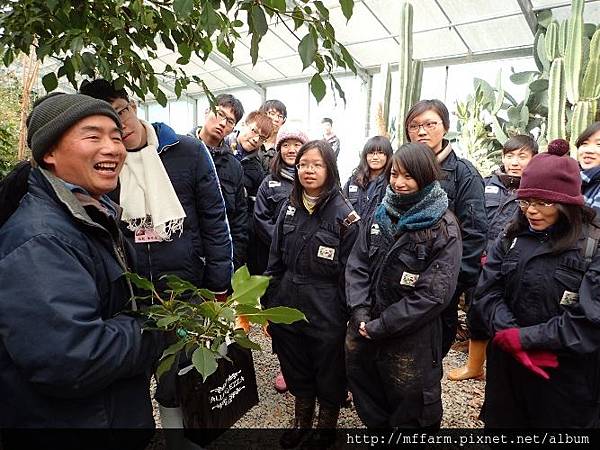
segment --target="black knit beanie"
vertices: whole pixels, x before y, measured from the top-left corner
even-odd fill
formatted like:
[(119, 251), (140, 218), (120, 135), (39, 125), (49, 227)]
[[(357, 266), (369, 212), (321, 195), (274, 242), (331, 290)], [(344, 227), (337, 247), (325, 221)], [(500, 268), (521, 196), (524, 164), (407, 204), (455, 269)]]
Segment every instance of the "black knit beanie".
[(34, 103), (32, 112), (27, 119), (27, 143), (32, 152), (33, 157), (37, 163), (43, 165), (43, 158), (53, 144), (57, 142), (64, 132), (80, 120), (93, 115), (103, 115), (110, 118), (121, 128), (121, 122), (119, 116), (108, 102), (80, 94), (69, 94), (57, 92), (46, 95)]

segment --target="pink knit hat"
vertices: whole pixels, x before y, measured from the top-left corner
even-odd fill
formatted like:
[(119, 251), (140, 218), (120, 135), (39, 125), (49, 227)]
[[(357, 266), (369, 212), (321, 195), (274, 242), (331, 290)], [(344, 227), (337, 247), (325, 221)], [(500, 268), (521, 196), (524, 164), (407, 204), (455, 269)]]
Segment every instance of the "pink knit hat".
[(517, 194), (517, 198), (534, 198), (553, 202), (583, 206), (584, 199), (581, 193), (581, 179), (579, 167), (577, 161), (566, 155), (569, 150), (569, 143), (561, 138), (549, 142), (547, 153), (540, 153), (533, 157), (523, 172)]
[(279, 129), (276, 140), (276, 150), (280, 152), (280, 146), (283, 141), (291, 139), (295, 139), (299, 141), (303, 144), (309, 141), (308, 136), (299, 128), (292, 125), (285, 124)]

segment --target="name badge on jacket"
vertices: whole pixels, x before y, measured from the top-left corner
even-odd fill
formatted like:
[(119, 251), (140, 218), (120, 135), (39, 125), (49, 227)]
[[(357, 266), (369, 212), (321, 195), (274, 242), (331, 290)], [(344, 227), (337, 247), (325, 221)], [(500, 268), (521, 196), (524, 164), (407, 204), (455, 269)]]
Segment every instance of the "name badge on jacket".
[(143, 243), (160, 242), (164, 240), (152, 229), (150, 228), (143, 228), (135, 231), (135, 243)]
[(564, 291), (563, 295), (561, 299), (560, 304), (564, 306), (572, 305), (578, 301), (579, 297), (578, 293), (576, 293), (569, 291)]
[(319, 246), (317, 257), (329, 260), (333, 260), (334, 258), (335, 253), (335, 249), (333, 248), (323, 246)]
[(419, 274), (415, 274), (407, 272), (403, 272), (400, 282), (401, 285), (409, 286), (414, 288), (419, 278)]
[(274, 180), (269, 180), (268, 185), (269, 188), (275, 187), (279, 187), (281, 186), (281, 182)]
[(358, 186), (356, 185), (349, 185), (349, 193), (353, 193), (358, 192)]
[(499, 192), (499, 187), (497, 186), (486, 186), (485, 189), (485, 194), (498, 194)]

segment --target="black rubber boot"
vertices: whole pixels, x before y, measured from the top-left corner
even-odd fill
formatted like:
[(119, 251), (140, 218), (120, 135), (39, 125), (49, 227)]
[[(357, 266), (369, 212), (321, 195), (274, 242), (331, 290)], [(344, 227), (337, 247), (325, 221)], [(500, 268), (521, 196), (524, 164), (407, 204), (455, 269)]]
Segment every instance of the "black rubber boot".
[(295, 415), (293, 427), (283, 433), (280, 439), (280, 446), (285, 449), (295, 448), (310, 432), (312, 428), (313, 419), (315, 407), (315, 398), (309, 398), (295, 397)]
[(317, 430), (306, 440), (302, 446), (303, 449), (325, 449), (330, 447), (335, 443), (336, 437), (336, 429), (340, 411), (340, 407), (333, 407), (321, 405), (320, 404), (318, 416)]

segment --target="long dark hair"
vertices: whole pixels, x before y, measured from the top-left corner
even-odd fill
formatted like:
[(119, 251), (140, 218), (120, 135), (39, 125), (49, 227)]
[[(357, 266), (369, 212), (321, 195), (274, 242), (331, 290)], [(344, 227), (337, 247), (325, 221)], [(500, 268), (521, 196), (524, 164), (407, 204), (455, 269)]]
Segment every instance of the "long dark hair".
[(434, 154), (427, 145), (420, 143), (405, 143), (392, 155), (391, 164), (388, 170), (387, 175), (389, 180), (392, 167), (397, 169), (401, 166), (406, 172), (408, 172), (418, 185), (420, 190), (435, 181), (440, 179), (442, 172), (439, 163)]
[(368, 165), (367, 157), (368, 153), (377, 150), (382, 151), (386, 157), (386, 164), (383, 170), (383, 173), (387, 173), (391, 164), (392, 154), (393, 156), (393, 150), (389, 139), (383, 136), (373, 136), (367, 140), (361, 153), (359, 166), (354, 170), (353, 175), (357, 185), (364, 189), (370, 181), (370, 169)]
[[(556, 206), (559, 212), (559, 217), (556, 223), (552, 228), (551, 239), (551, 253), (558, 254), (573, 247), (581, 236), (584, 224), (592, 223), (596, 214), (594, 210), (587, 206), (583, 206), (557, 203)], [(519, 208), (518, 213), (506, 228), (506, 239), (511, 241), (520, 233), (529, 228), (529, 223), (524, 212)]]
[[(318, 150), (325, 163), (325, 167), (327, 172), (327, 177), (323, 188), (315, 206), (315, 211), (334, 193), (340, 190), (340, 185), (339, 174), (337, 166), (335, 154), (332, 149), (330, 144), (324, 140), (314, 140), (308, 142), (301, 147), (296, 156), (295, 164), (299, 164), (301, 158), (307, 151), (315, 149)], [(300, 182), (300, 177), (298, 173), (295, 178), (290, 198), (290, 202), (293, 206), (298, 207), (303, 204), (302, 195), (303, 197), (303, 188)]]

